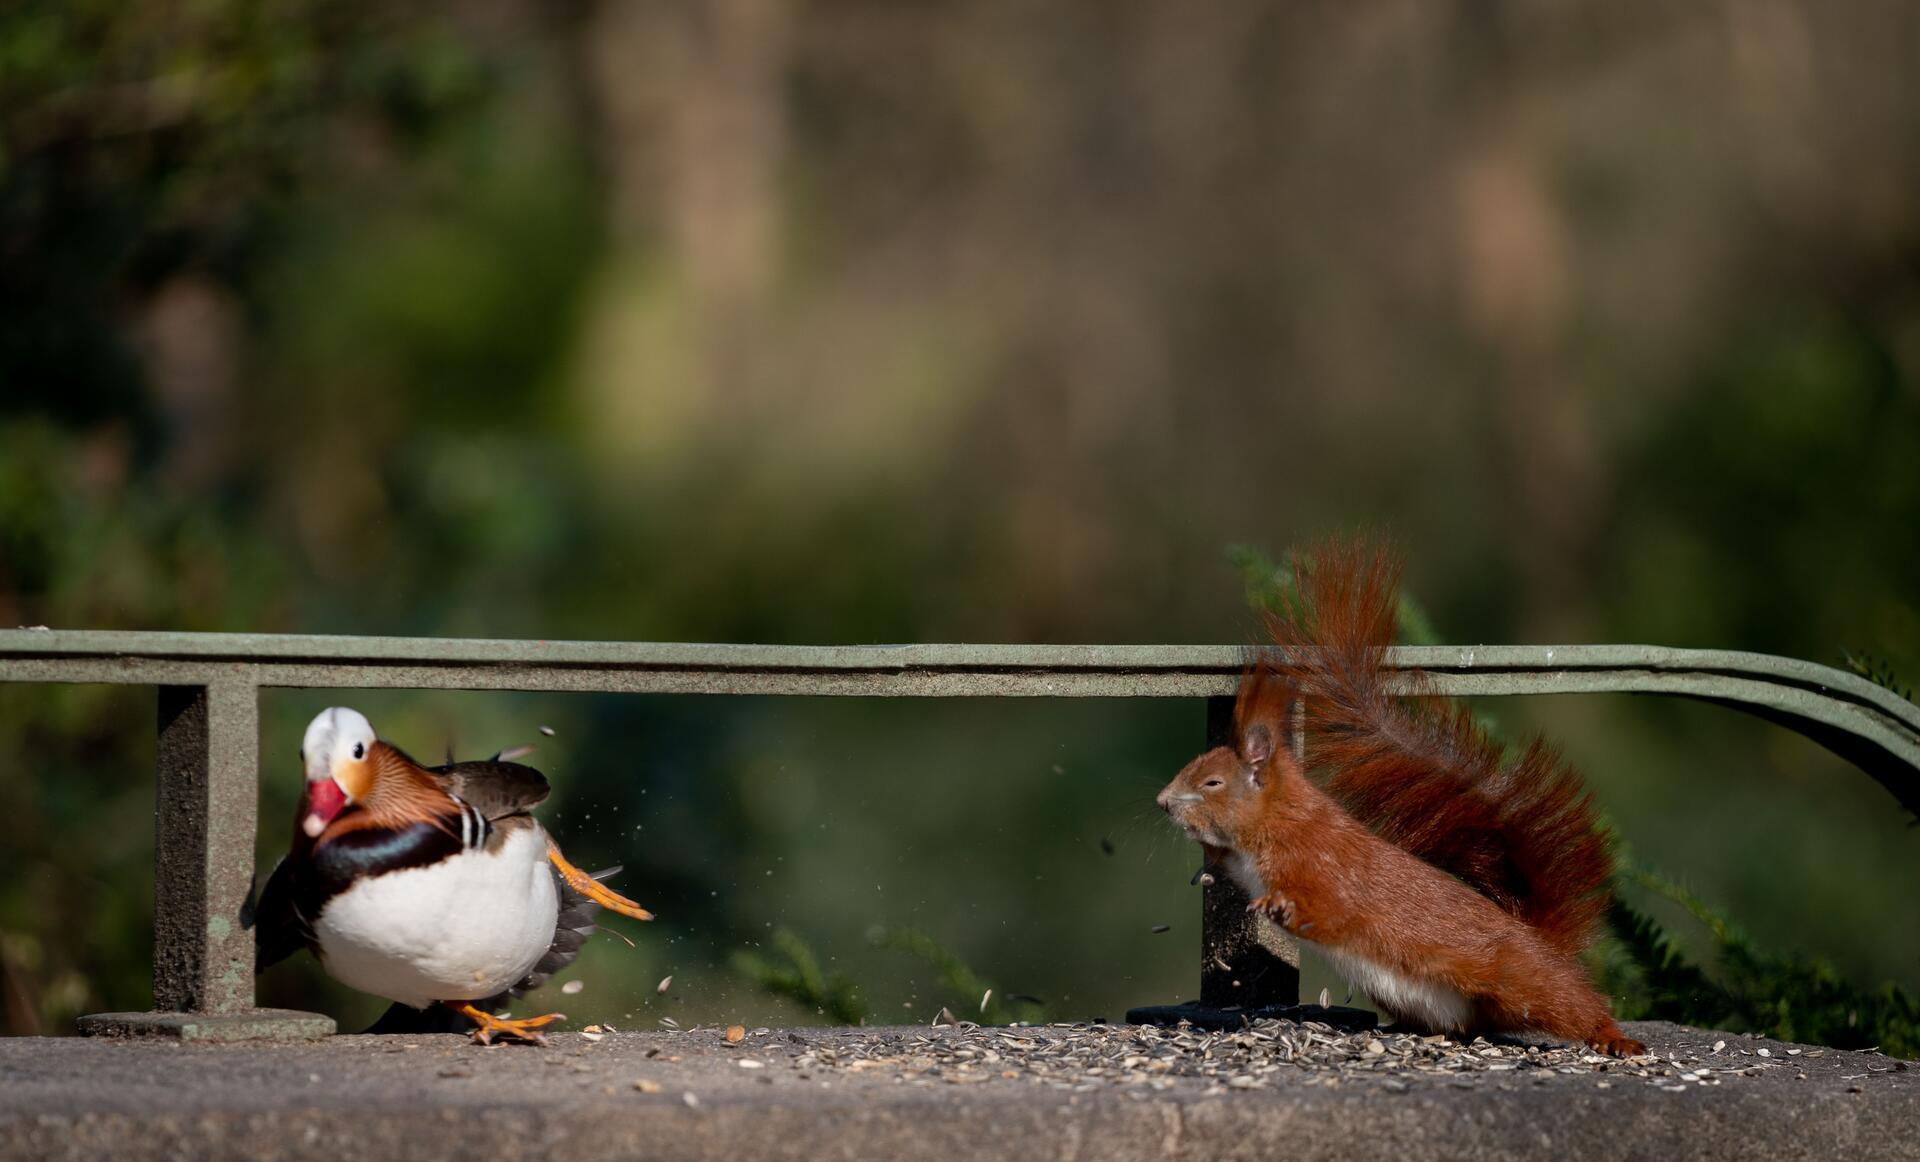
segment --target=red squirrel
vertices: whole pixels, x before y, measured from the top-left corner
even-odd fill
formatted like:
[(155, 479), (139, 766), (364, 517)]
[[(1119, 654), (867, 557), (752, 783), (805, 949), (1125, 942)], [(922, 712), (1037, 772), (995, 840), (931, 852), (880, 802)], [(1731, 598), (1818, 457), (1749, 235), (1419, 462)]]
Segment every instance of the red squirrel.
[[(1579, 961), (1606, 906), (1613, 861), (1577, 775), (1548, 746), (1536, 740), (1511, 764), (1465, 709), (1407, 696), (1424, 693), (1418, 675), (1403, 675), (1399, 694), (1389, 690), (1383, 660), (1395, 623), (1399, 567), (1389, 553), (1356, 543), (1323, 545), (1296, 567), (1298, 597), (1265, 619), (1278, 649), (1256, 650), (1238, 688), (1233, 745), (1214, 748), (1191, 761), (1158, 796), (1159, 805), (1269, 914), (1369, 993), (1383, 1012), (1399, 1023), (1444, 1032), (1533, 1032), (1580, 1041), (1616, 1057), (1642, 1054), (1646, 1047), (1622, 1032)], [(1309, 754), (1326, 777), (1325, 789), (1310, 780), (1281, 741), (1298, 702)]]

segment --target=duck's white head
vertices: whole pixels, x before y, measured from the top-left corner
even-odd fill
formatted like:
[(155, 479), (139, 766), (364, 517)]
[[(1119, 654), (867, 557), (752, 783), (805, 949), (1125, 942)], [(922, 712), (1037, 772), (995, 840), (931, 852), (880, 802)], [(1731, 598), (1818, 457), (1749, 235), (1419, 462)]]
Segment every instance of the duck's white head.
[(308, 726), (301, 749), (306, 782), (300, 829), (310, 838), (317, 837), (347, 805), (365, 796), (374, 775), (370, 760), (377, 740), (369, 721), (357, 711), (340, 706), (323, 710)]

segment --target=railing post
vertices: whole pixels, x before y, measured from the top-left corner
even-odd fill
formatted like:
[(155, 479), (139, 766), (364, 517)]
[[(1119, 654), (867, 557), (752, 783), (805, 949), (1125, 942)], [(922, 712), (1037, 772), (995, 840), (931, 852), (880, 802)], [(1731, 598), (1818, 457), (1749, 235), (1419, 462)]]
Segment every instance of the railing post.
[(157, 688), (154, 1013), (93, 1014), (80, 1019), (80, 1032), (91, 1034), (156, 1034), (199, 1040), (318, 1037), (333, 1032), (333, 1020), (321, 1015), (254, 1008), (254, 937), (244, 915), (252, 884), (257, 819), (258, 689), (249, 670), (203, 685), (164, 685)]
[(258, 692), (250, 683), (235, 681), (202, 686), (159, 686), (158, 690), (154, 999), (156, 1010), (229, 1014), (253, 1007), (253, 938), (240, 920), (251, 884), (257, 818)]
[[(1266, 916), (1248, 912), (1249, 896), (1219, 868), (1203, 871), (1201, 942), (1201, 1005), (1216, 1008), (1256, 1009), (1299, 1003), (1299, 948), (1296, 940)], [(1206, 748), (1232, 744), (1234, 698), (1228, 695), (1207, 698)]]

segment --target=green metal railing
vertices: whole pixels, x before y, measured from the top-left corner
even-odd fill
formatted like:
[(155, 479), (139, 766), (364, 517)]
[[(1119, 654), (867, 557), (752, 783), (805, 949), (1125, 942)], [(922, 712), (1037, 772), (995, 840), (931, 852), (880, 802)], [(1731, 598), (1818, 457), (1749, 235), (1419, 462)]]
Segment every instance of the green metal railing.
[[(0, 630), (0, 682), (152, 685), (158, 689), (154, 1013), (83, 1017), (85, 1032), (156, 1032), (203, 1040), (325, 1035), (333, 1027), (325, 1017), (254, 1008), (253, 935), (245, 916), (255, 849), (260, 688), (390, 688), (670, 694), (914, 697), (1169, 697), (1207, 700), (1210, 741), (1221, 736), (1243, 656), (1236, 647), (939, 645), (816, 647), (26, 630)], [(1806, 734), (1874, 776), (1905, 806), (1920, 812), (1920, 707), (1852, 674), (1802, 661), (1759, 654), (1636, 646), (1520, 647), (1408, 647), (1392, 652), (1393, 666), (1425, 671), (1440, 695), (1497, 695), (1623, 692), (1677, 695), (1735, 707)], [(1251, 1008), (1297, 1001), (1297, 955), (1284, 933), (1246, 917), (1238, 890), (1223, 880), (1204, 889), (1201, 990), (1203, 1003)]]

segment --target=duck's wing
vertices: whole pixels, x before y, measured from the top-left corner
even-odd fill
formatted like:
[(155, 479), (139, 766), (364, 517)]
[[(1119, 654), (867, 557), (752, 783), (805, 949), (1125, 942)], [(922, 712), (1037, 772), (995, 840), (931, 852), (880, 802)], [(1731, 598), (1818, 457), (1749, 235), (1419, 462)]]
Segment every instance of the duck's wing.
[(311, 932), (295, 905), (295, 891), (288, 859), (283, 857), (275, 866), (252, 909), (252, 917), (256, 946), (256, 974), (284, 959), (311, 943)]
[(446, 791), (476, 808), (488, 821), (497, 821), (515, 815), (527, 814), (548, 797), (550, 787), (544, 775), (536, 769), (521, 764), (496, 760), (481, 760), (448, 764), (426, 769), (440, 780)]

